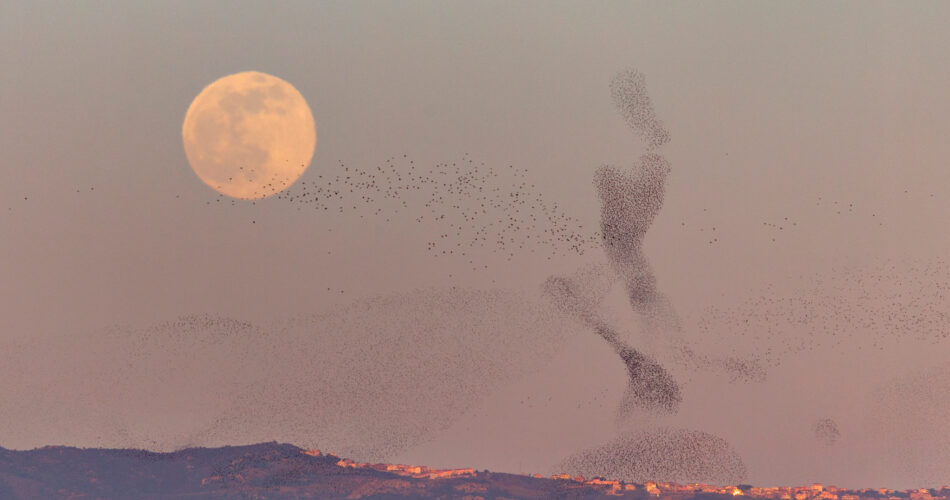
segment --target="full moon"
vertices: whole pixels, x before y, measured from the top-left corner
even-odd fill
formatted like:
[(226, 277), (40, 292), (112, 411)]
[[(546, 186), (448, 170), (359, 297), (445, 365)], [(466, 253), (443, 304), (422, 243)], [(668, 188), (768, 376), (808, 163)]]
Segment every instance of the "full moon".
[(244, 199), (258, 199), (270, 196), (293, 184), (304, 172), (310, 163), (316, 146), (316, 131), (312, 113), (305, 99), (291, 84), (277, 77), (259, 72), (250, 71), (225, 76), (213, 82), (202, 90), (188, 108), (182, 128), (183, 143), (187, 158), (194, 172), (208, 186), (227, 196)]

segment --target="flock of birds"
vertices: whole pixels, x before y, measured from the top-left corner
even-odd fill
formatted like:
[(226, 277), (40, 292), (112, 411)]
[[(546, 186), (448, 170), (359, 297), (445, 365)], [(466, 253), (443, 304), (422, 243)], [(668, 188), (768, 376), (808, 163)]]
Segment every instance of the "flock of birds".
[(477, 162), (466, 153), (460, 160), (421, 167), (406, 155), (388, 158), (384, 163), (373, 168), (353, 167), (340, 163), (337, 175), (317, 175), (316, 180), (304, 181), (276, 195), (275, 199), (326, 212), (344, 213), (349, 211), (362, 217), (371, 216), (382, 218), (387, 222), (402, 214), (407, 215), (416, 223), (425, 224), (436, 229), (437, 237), (426, 242), (426, 250), (435, 256), (459, 255), (467, 258), (475, 250), (488, 250), (511, 258), (521, 251), (535, 252), (546, 248), (549, 258), (566, 253), (582, 254), (598, 246), (597, 235), (582, 225), (578, 218), (569, 215), (555, 203), (548, 202), (538, 188), (529, 182), (527, 170), (510, 166), (500, 169)]
[[(311, 175), (264, 200), (239, 200), (220, 194), (204, 201), (205, 205), (261, 205), (276, 201), (292, 204), (300, 211), (306, 208), (329, 214), (349, 214), (400, 224), (409, 221), (425, 226), (434, 236), (423, 242), (425, 251), (434, 257), (453, 256), (465, 258), (474, 270), (487, 269), (488, 265), (478, 261), (477, 253), (485, 251), (511, 259), (520, 253), (543, 254), (549, 260), (566, 255), (583, 255), (601, 248), (605, 238), (599, 228), (585, 226), (580, 217), (572, 216), (556, 202), (549, 201), (537, 186), (530, 182), (528, 170), (510, 165), (497, 168), (476, 161), (466, 153), (458, 160), (422, 167), (405, 154), (391, 157), (374, 167), (349, 166), (340, 161), (333, 173)], [(877, 212), (859, 209), (853, 201), (828, 199), (817, 195), (815, 205), (824, 209), (816, 215), (824, 221), (836, 216), (861, 217), (879, 227), (886, 227), (884, 217)], [(705, 208), (692, 221), (680, 220), (682, 229), (705, 235), (707, 246), (721, 243), (724, 234), (733, 234), (727, 220), (713, 221), (714, 215)], [(761, 221), (763, 236), (773, 243), (781, 242), (783, 236), (794, 238), (801, 225), (794, 215)], [(18, 203), (14, 198), (7, 202), (7, 212), (12, 214), (29, 206), (37, 198), (25, 194)], [(76, 193), (95, 193), (95, 186), (75, 189)], [(271, 196), (271, 183), (262, 184), (263, 192)]]
[[(889, 226), (888, 218), (880, 212), (864, 207), (852, 200), (844, 199), (830, 199), (825, 195), (815, 195), (813, 205), (801, 207), (800, 213), (780, 216), (761, 220), (757, 235), (772, 243), (782, 243), (790, 239), (803, 237), (800, 230), (815, 226), (819, 220), (825, 226), (839, 222), (851, 225), (857, 224), (866, 229), (876, 228), (885, 229)], [(694, 214), (693, 220), (680, 220), (680, 229), (704, 235), (706, 245), (716, 245), (722, 243), (725, 234), (736, 234), (734, 221), (726, 219), (716, 219), (715, 213), (704, 208), (698, 213)], [(906, 189), (901, 192), (905, 200), (918, 199), (922, 196)], [(928, 198), (935, 199), (934, 193), (930, 193)]]
[[(619, 410), (622, 417), (637, 409), (675, 415), (683, 398), (679, 383), (664, 362), (693, 364), (697, 370), (729, 372), (737, 380), (759, 380), (763, 373), (758, 362), (777, 367), (792, 353), (850, 345), (866, 345), (883, 351), (887, 339), (914, 338), (938, 342), (950, 338), (950, 267), (944, 262), (817, 275), (808, 277), (799, 289), (784, 294), (768, 288), (734, 307), (709, 307), (696, 322), (697, 334), (719, 336), (725, 332), (758, 356), (755, 360), (711, 359), (691, 350), (681, 337), (682, 325), (668, 298), (661, 292), (641, 244), (662, 206), (670, 164), (657, 151), (670, 137), (654, 112), (639, 72), (622, 72), (610, 86), (616, 105), (632, 129), (643, 138), (648, 150), (632, 167), (603, 167), (594, 174), (594, 187), (601, 205), (599, 228), (590, 228), (548, 198), (530, 181), (527, 170), (510, 165), (498, 169), (464, 154), (459, 160), (422, 166), (407, 155), (394, 156), (373, 167), (350, 166), (341, 162), (333, 172), (315, 173), (265, 200), (239, 201), (220, 195), (205, 205), (283, 203), (322, 214), (345, 214), (384, 221), (425, 225), (431, 236), (423, 248), (434, 257), (464, 258), (473, 271), (489, 268), (478, 258), (486, 252), (511, 259), (521, 253), (546, 253), (547, 258), (604, 250), (609, 266), (589, 276), (583, 273), (548, 278), (545, 291), (559, 311), (574, 317), (609, 344), (627, 368), (629, 383)], [(678, 459), (654, 467), (675, 467), (664, 475), (691, 474), (714, 463), (711, 456), (730, 465), (713, 473), (732, 478), (745, 476), (744, 466), (724, 440), (696, 431), (664, 431), (658, 434), (621, 438), (605, 447), (575, 456), (564, 463), (580, 472), (593, 465), (596, 475), (633, 476), (642, 472), (619, 468), (648, 449), (678, 450)], [(664, 338), (675, 349), (672, 360), (654, 357), (655, 353), (629, 343), (597, 313), (605, 283), (621, 282), (632, 310), (642, 319), (648, 337)], [(814, 206), (833, 210), (835, 215), (866, 215), (879, 226), (885, 225), (878, 213), (862, 213), (853, 203), (819, 197)], [(761, 222), (772, 242), (802, 226), (794, 216)], [(811, 429), (817, 440), (831, 446), (841, 434), (833, 419), (821, 419)], [(448, 412), (431, 428), (413, 428), (414, 435), (399, 437), (408, 442), (425, 441), (430, 430), (445, 428), (455, 415)], [(384, 455), (404, 446), (402, 441), (355, 450), (366, 455)], [(349, 357), (379, 356), (372, 338), (357, 346)], [(697, 224), (698, 231), (711, 234), (708, 245), (719, 243), (722, 226)], [(405, 331), (395, 332), (394, 338), (404, 336), (423, 315), (409, 317)], [(482, 370), (479, 358), (467, 370), (473, 374)], [(439, 405), (439, 400), (417, 402), (418, 407)], [(172, 329), (207, 329), (206, 325), (178, 327)], [(693, 463), (698, 470), (674, 469)], [(260, 186), (268, 190), (273, 180)], [(225, 330), (242, 329), (229, 324)], [(478, 299), (496, 305), (496, 300)], [(29, 195), (21, 203), (32, 203)]]
[[(249, 203), (253, 205), (277, 202), (292, 204), (299, 212), (305, 209), (324, 214), (357, 216), (361, 219), (372, 218), (387, 223), (424, 225), (433, 236), (424, 242), (425, 251), (434, 257), (458, 257), (466, 259), (472, 270), (487, 269), (488, 265), (478, 260), (477, 254), (485, 252), (503, 256), (510, 260), (520, 253), (540, 254), (549, 259), (568, 254), (582, 255), (600, 246), (599, 233), (584, 226), (578, 218), (570, 215), (555, 202), (549, 202), (535, 184), (530, 183), (527, 170), (510, 165), (496, 168), (474, 160), (468, 153), (454, 161), (422, 166), (407, 155), (391, 157), (373, 167), (350, 166), (341, 161), (333, 173), (316, 173), (265, 200), (241, 201), (219, 195), (213, 200), (206, 201), (206, 205)], [(261, 185), (265, 191), (276, 180)]]
[(773, 285), (753, 293), (745, 300), (731, 307), (710, 306), (694, 321), (698, 334), (715, 336), (758, 352), (760, 360), (771, 366), (780, 366), (790, 355), (828, 349), (839, 350), (845, 346), (882, 352), (893, 341), (935, 343), (950, 339), (950, 263), (938, 261), (891, 263), (875, 267), (838, 268), (835, 272), (800, 276), (795, 287), (780, 292)]
[[(211, 315), (191, 315), (141, 328), (123, 326), (96, 332), (82, 340), (88, 346), (74, 359), (61, 350), (46, 354), (51, 359), (68, 359), (54, 374), (81, 372), (87, 374), (82, 388), (68, 391), (70, 397), (98, 400), (108, 394), (108, 403), (132, 411), (102, 411), (98, 408), (71, 409), (65, 417), (87, 429), (108, 428), (107, 439), (101, 446), (148, 447), (223, 445), (255, 435), (263, 439), (275, 436), (307, 447), (328, 449), (363, 461), (384, 462), (435, 437), (499, 388), (541, 369), (573, 332), (572, 323), (545, 303), (518, 292), (456, 288), (419, 290), (364, 298), (327, 312), (259, 324)], [(140, 408), (204, 408), (175, 427), (155, 429), (129, 414)], [(8, 370), (43, 371), (39, 368), (14, 366)], [(43, 384), (25, 376), (21, 383)], [(35, 357), (41, 346), (27, 346)], [(70, 386), (67, 380), (53, 384)]]
[(557, 468), (571, 474), (592, 477), (602, 476), (629, 482), (643, 482), (660, 480), (682, 483), (743, 484), (747, 479), (747, 469), (740, 456), (727, 441), (717, 436), (698, 430), (662, 428), (625, 434), (610, 442), (573, 454), (559, 463)]

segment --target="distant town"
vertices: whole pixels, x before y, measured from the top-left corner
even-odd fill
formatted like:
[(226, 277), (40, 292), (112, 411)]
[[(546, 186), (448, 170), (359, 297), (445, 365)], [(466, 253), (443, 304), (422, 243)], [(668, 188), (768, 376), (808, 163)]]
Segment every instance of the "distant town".
[[(682, 484), (649, 481), (644, 483), (631, 483), (599, 477), (588, 478), (563, 473), (551, 475), (548, 479), (566, 481), (605, 488), (605, 494), (621, 496), (626, 493), (639, 491), (666, 500), (676, 500), (693, 497), (699, 494), (725, 495), (780, 500), (857, 500), (869, 498), (892, 500), (950, 500), (950, 484), (938, 488), (906, 490), (902, 491), (884, 488), (851, 490), (817, 483), (807, 486), (785, 487), (759, 487), (748, 485), (732, 485), (722, 486), (692, 483)], [(336, 464), (342, 468), (369, 469), (419, 479), (428, 479), (476, 477), (478, 473), (473, 468), (453, 469), (434, 469), (425, 466), (358, 462), (340, 457)], [(331, 453), (324, 453), (319, 450), (304, 450), (305, 455), (339, 458)], [(528, 474), (530, 478), (545, 479), (542, 474)], [(483, 474), (492, 474), (486, 470)]]

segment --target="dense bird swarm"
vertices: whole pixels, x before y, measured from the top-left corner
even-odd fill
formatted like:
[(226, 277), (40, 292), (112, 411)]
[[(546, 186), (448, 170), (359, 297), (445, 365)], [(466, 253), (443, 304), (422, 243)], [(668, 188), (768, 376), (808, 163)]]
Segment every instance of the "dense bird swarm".
[(747, 471), (740, 457), (725, 440), (704, 432), (691, 430), (661, 428), (622, 436), (611, 442), (582, 451), (567, 458), (558, 466), (562, 471), (587, 477), (600, 476), (631, 482), (662, 481), (685, 483), (742, 484), (746, 479)]
[(630, 381), (619, 409), (620, 420), (626, 419), (637, 409), (668, 414), (676, 412), (682, 400), (680, 385), (669, 371), (652, 356), (626, 342), (616, 330), (596, 314), (596, 307), (616, 280), (622, 281), (632, 310), (642, 319), (644, 332), (651, 343), (661, 345), (676, 363), (700, 370), (712, 369), (729, 373), (734, 380), (762, 380), (766, 374), (756, 361), (735, 358), (714, 359), (697, 352), (683, 340), (679, 318), (668, 298), (657, 288), (657, 279), (643, 251), (643, 239), (663, 205), (666, 180), (672, 165), (655, 150), (669, 141), (669, 134), (656, 116), (642, 75), (633, 69), (618, 74), (610, 84), (611, 93), (618, 110), (635, 133), (646, 141), (648, 152), (630, 167), (602, 166), (594, 174), (594, 183), (601, 202), (600, 227), (602, 245), (610, 266), (583, 269), (570, 277), (552, 276), (544, 285), (545, 294), (562, 310), (578, 318), (610, 344), (626, 366)]
[[(48, 437), (55, 442), (94, 442), (101, 446), (172, 450), (183, 446), (232, 444), (277, 438), (307, 446), (335, 450), (360, 461), (384, 461), (429, 440), (500, 387), (542, 367), (568, 336), (570, 321), (542, 301), (514, 292), (439, 288), (362, 299), (331, 312), (260, 325), (221, 317), (194, 315), (142, 328), (120, 326), (49, 345), (40, 342), (10, 347), (10, 361), (0, 366), (0, 379), (18, 381), (14, 387), (0, 386), (0, 428), (31, 433), (54, 427), (59, 434)], [(72, 376), (82, 377), (84, 384), (71, 383)]]
[(821, 443), (828, 446), (834, 445), (840, 437), (840, 431), (836, 422), (830, 418), (822, 418), (815, 422), (812, 427), (812, 431), (816, 439)]

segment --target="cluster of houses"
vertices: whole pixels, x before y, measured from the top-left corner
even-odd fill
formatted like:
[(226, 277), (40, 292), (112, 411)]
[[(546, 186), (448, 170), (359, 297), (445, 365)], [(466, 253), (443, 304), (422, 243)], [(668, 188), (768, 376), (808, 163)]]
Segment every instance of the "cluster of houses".
[[(688, 484), (682, 485), (674, 483), (649, 481), (643, 484), (627, 483), (600, 478), (586, 479), (581, 476), (572, 476), (568, 474), (557, 474), (550, 477), (557, 480), (566, 480), (607, 486), (609, 494), (621, 495), (625, 492), (642, 488), (650, 495), (672, 500), (693, 496), (697, 494), (715, 494), (779, 500), (860, 500), (872, 498), (878, 500), (950, 500), (950, 486), (944, 486), (939, 489), (920, 489), (901, 491), (883, 488), (873, 489), (850, 490), (816, 483), (810, 486), (792, 487), (757, 487), (746, 485), (717, 486), (702, 484)], [(532, 477), (543, 477), (535, 473)]]
[[(377, 464), (362, 462), (356, 462), (347, 458), (342, 458), (337, 461), (338, 466), (346, 468), (365, 468), (379, 471), (390, 472), (407, 477), (433, 479), (463, 477), (471, 477), (475, 475), (475, 470), (471, 468), (457, 469), (434, 469), (424, 466), (420, 466), (397, 464)], [(313, 456), (322, 456), (320, 450), (306, 450), (303, 453)], [(333, 453), (325, 455), (336, 457)]]
[[(692, 483), (683, 485), (675, 483), (649, 481), (643, 484), (609, 480), (601, 477), (589, 478), (567, 474), (554, 474), (549, 479), (570, 481), (597, 486), (604, 489), (608, 494), (620, 496), (631, 491), (642, 490), (663, 500), (674, 500), (691, 497), (697, 494), (716, 494), (775, 500), (862, 500), (866, 499), (885, 500), (950, 500), (950, 486), (944, 486), (938, 489), (920, 489), (901, 491), (883, 488), (873, 489), (849, 490), (815, 483), (810, 486), (790, 487), (757, 487), (745, 485), (718, 486)], [(319, 450), (308, 450), (303, 453), (313, 456), (329, 456), (338, 459), (337, 465), (346, 468), (365, 468), (394, 473), (407, 477), (432, 479), (445, 478), (472, 477), (476, 475), (475, 470), (470, 468), (460, 469), (433, 469), (423, 466), (392, 464), (373, 464), (362, 462), (357, 462), (330, 454), (323, 455)], [(544, 479), (541, 474), (530, 474), (531, 478)]]

